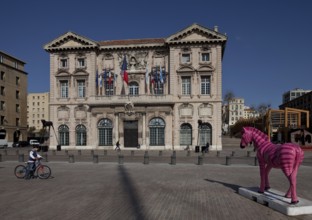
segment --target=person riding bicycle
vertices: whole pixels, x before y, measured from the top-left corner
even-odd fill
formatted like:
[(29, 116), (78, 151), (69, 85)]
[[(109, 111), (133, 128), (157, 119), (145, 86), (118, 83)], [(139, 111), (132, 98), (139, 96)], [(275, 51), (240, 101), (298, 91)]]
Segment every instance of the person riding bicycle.
[(29, 153), (29, 158), (27, 164), (25, 179), (30, 179), (33, 175), (35, 170), (36, 164), (36, 160), (38, 160), (42, 158), (37, 152), (39, 148), (39, 146), (38, 145), (34, 145), (32, 150)]

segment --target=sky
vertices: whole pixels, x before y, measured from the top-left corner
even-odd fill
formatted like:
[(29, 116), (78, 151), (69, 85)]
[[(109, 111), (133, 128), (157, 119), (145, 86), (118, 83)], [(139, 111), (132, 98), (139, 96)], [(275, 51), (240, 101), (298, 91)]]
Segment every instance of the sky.
[(2, 0), (1, 5), (1, 15), (0, 50), (5, 52), (25, 62), (25, 70), (28, 74), (28, 93), (49, 92), (49, 54), (43, 49), (44, 45), (69, 31), (95, 41), (126, 39), (165, 38), (170, 36), (195, 23), (196, 23), (212, 30), (216, 25), (221, 34), (226, 34), (228, 38), (223, 59), (223, 73), (222, 77), (223, 95), (231, 91), (236, 97), (243, 98), (248, 106), (270, 105), (275, 110), (282, 102), (282, 94), (295, 88), (311, 90), (312, 36), (312, 1), (308, 0), (187, 0), (164, 0), (150, 1), (146, 0), (118, 1), (90, 0), (86, 1), (68, 0), (55, 0), (51, 1), (33, 0)]

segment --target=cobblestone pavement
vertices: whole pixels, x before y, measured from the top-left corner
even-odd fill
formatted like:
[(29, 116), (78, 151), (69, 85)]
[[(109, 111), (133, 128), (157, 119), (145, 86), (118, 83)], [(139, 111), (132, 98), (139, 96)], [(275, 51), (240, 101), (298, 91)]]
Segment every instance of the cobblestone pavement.
[[(304, 215), (292, 217), (286, 216), (265, 206), (245, 198), (237, 193), (240, 187), (253, 187), (259, 185), (259, 168), (254, 163), (254, 154), (253, 150), (247, 157), (247, 150), (243, 151), (236, 148), (226, 147), (221, 153), (211, 152), (203, 156), (203, 165), (198, 165), (198, 157), (203, 154), (191, 152), (188, 156), (186, 151), (176, 151), (176, 165), (171, 164), (172, 151), (163, 151), (160, 156), (160, 151), (149, 151), (149, 163), (145, 164), (144, 151), (123, 151), (119, 153), (114, 151), (84, 151), (80, 152), (76, 151), (50, 151), (40, 153), (48, 159), (45, 164), (52, 168), (52, 177), (46, 180), (34, 179), (28, 180), (18, 179), (14, 176), (13, 171), (15, 166), (24, 162), (17, 162), (23, 154), (25, 158), (29, 149), (17, 149), (0, 150), (1, 157), (0, 168), (0, 211), (2, 220), (29, 219), (124, 219), (148, 220), (169, 219), (187, 220), (194, 219), (208, 219), (225, 220), (244, 219), (261, 220), (296, 219), (305, 220), (312, 219), (312, 215)], [(312, 200), (312, 165), (311, 161), (312, 152), (306, 152), (305, 163), (299, 168), (297, 189), (299, 197)], [(272, 169), (270, 176), (271, 187), (285, 193), (288, 186), (287, 180), (280, 170)], [(226, 159), (231, 155), (231, 165), (226, 166)], [(75, 161), (70, 164), (69, 155), (74, 155)], [(124, 155), (124, 160), (120, 161), (118, 155)], [(98, 161), (94, 161), (94, 155), (98, 155)]]
[[(289, 217), (241, 196), (237, 192), (239, 187), (248, 187), (259, 186), (259, 174), (258, 167), (247, 165), (231, 165), (231, 166), (208, 164), (201, 165), (181, 164), (173, 165), (162, 163), (149, 164), (135, 163), (126, 163), (122, 165), (110, 162), (102, 163), (78, 162), (74, 163), (62, 162), (51, 162), (45, 163), (52, 168), (52, 177), (46, 180), (34, 179), (29, 180), (17, 179), (12, 172), (18, 162), (0, 162), (0, 207), (1, 219), (5, 220), (20, 219), (149, 219), (223, 219), (251, 219), (255, 220), (262, 219), (300, 219), (304, 220), (311, 219), (312, 215), (305, 215), (293, 217)], [(311, 188), (312, 178), (312, 167), (302, 166), (299, 171), (298, 178), (298, 196), (312, 201), (312, 192)], [(285, 192), (288, 187), (286, 179), (280, 170), (272, 170), (270, 177), (272, 188)]]

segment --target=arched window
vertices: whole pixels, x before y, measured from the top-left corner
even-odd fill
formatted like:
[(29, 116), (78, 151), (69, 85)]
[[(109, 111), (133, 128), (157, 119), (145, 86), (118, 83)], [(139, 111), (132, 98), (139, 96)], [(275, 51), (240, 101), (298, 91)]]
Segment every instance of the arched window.
[(208, 123), (203, 123), (199, 129), (199, 144), (202, 145), (202, 146), (207, 144), (208, 142), (210, 146), (212, 143), (212, 128), (210, 124)]
[(108, 119), (103, 119), (99, 121), (98, 126), (99, 142), (99, 146), (112, 146), (112, 127), (113, 129), (112, 122)]
[(163, 119), (159, 118), (154, 118), (149, 122), (150, 138), (150, 145), (159, 146), (161, 146), (165, 144), (165, 123)]
[(65, 146), (69, 146), (69, 129), (67, 125), (60, 125), (58, 129), (59, 135), (59, 140), (61, 145)]
[(190, 124), (186, 123), (185, 123), (181, 125), (180, 130), (180, 145), (192, 145), (192, 126)]
[(87, 138), (86, 133), (86, 127), (84, 125), (80, 124), (81, 125), (77, 125), (76, 128), (76, 145), (79, 146), (86, 146), (86, 142)]
[(129, 95), (134, 96), (140, 95), (139, 94), (139, 86), (137, 82), (130, 82), (129, 85)]

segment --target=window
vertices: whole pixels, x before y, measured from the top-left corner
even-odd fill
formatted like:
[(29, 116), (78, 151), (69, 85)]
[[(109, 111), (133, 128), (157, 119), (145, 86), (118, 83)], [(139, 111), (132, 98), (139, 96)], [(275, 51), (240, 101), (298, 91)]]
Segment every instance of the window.
[(68, 98), (68, 81), (66, 80), (62, 81), (60, 81), (60, 86), (61, 84), (60, 88), (61, 86), (61, 92), (60, 90), (61, 94), (61, 98)]
[(211, 142), (212, 133), (212, 129), (210, 124), (206, 123), (205, 123), (203, 124), (202, 125), (200, 129), (199, 127), (199, 144), (202, 145), (206, 145), (208, 142), (211, 146), (212, 140)]
[(18, 77), (16, 77), (16, 85), (19, 85), (20, 83), (20, 78)]
[(1, 76), (0, 74), (1, 80), (5, 80), (5, 72), (3, 71), (1, 71)]
[(14, 62), (14, 66), (17, 70), (18, 68), (18, 63), (16, 62)]
[(78, 58), (77, 61), (77, 67), (80, 68), (84, 68), (85, 66), (85, 58)]
[(5, 103), (6, 102), (2, 101), (0, 103), (0, 110), (5, 110)]
[(202, 62), (206, 62), (210, 61), (210, 53), (202, 53), (201, 56), (201, 60)]
[(106, 81), (105, 84), (105, 95), (109, 96), (114, 95), (114, 81), (110, 80), (108, 81)]
[(182, 77), (182, 95), (190, 95), (191, 93), (191, 77)]
[(191, 57), (189, 53), (183, 53), (181, 56), (181, 63), (185, 64), (186, 63), (190, 63), (191, 61)]
[(210, 95), (210, 76), (202, 76), (201, 79), (201, 94), (204, 95)]
[(78, 98), (84, 98), (86, 95), (85, 81), (83, 80), (79, 80), (77, 81), (78, 87)]
[(4, 56), (0, 55), (0, 63), (3, 63), (3, 57)]
[(61, 125), (58, 130), (59, 134), (59, 136), (60, 144), (64, 146), (68, 146), (69, 144), (69, 130), (68, 126), (64, 125)]
[(112, 122), (108, 119), (103, 119), (98, 123), (99, 141), (99, 146), (112, 146)]
[(16, 112), (19, 113), (20, 111), (20, 105), (18, 104), (16, 104)]
[(60, 68), (68, 68), (68, 59), (66, 58), (61, 58), (60, 61)]
[(190, 124), (186, 123), (184, 124), (182, 124), (180, 128), (180, 145), (192, 145), (192, 128)]
[(16, 126), (20, 126), (20, 119), (18, 118), (16, 118)]
[(19, 99), (20, 97), (20, 92), (18, 91), (16, 91), (16, 99)]
[(139, 95), (139, 86), (137, 82), (132, 82), (130, 83), (129, 84), (129, 95), (135, 96)]
[(4, 116), (1, 116), (1, 120), (0, 121), (1, 125), (4, 125), (5, 121), (6, 121)]
[(76, 145), (79, 146), (86, 146), (86, 127), (83, 125), (77, 125), (76, 130)]
[(165, 122), (160, 118), (154, 118), (150, 121), (149, 125), (150, 133), (150, 145), (159, 146), (161, 146), (165, 144)]
[(5, 94), (5, 87), (1, 86), (0, 91), (0, 93), (3, 97)]

